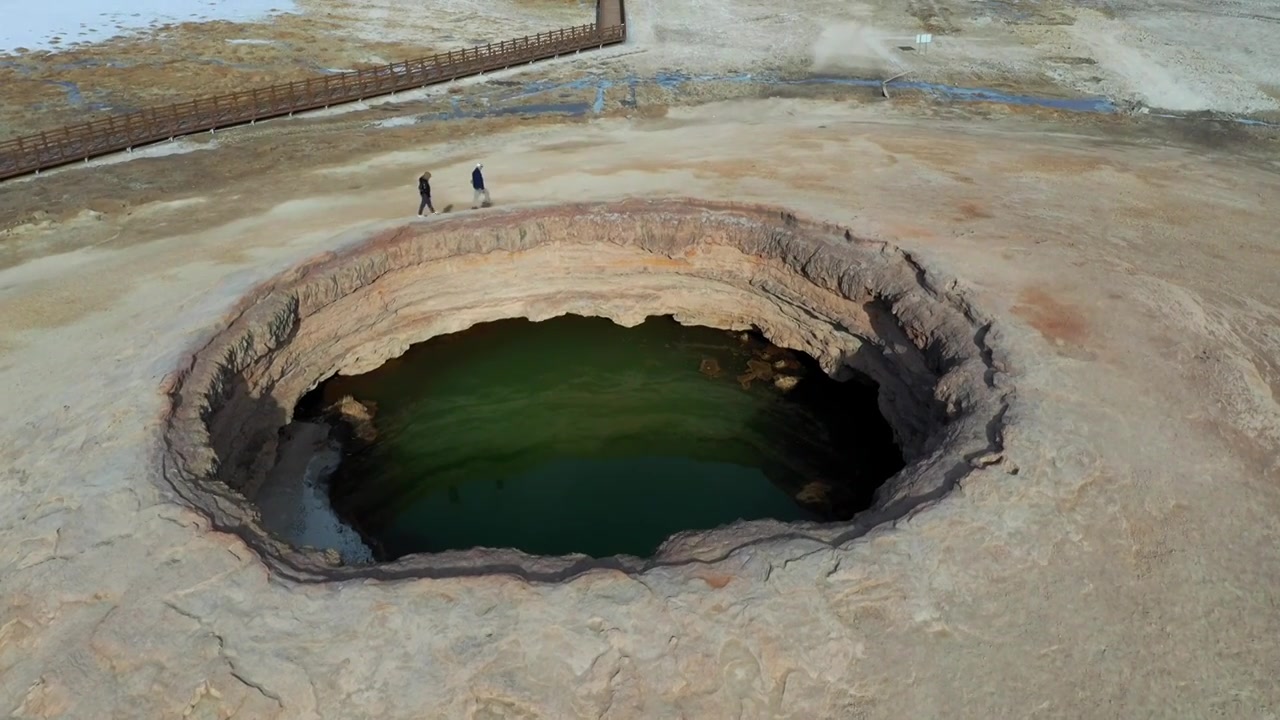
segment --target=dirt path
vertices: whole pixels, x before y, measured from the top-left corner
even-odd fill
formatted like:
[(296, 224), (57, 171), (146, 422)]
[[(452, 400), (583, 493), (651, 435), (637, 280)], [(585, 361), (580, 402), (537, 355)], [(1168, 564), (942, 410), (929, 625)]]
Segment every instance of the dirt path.
[[(8, 390), (0, 434), (7, 503), (1, 510), (0, 704), (19, 717), (421, 717), (425, 707), (439, 717), (778, 717), (1117, 717), (1264, 716), (1277, 706), (1274, 587), (1280, 586), (1280, 368), (1280, 250), (1275, 237), (1280, 176), (1224, 150), (1133, 143), (1117, 134), (1018, 118), (929, 120), (884, 106), (789, 100), (754, 100), (672, 109), (667, 115), (449, 137), (395, 135), (240, 175), (233, 147), (225, 177), (198, 157), (148, 160), (159, 185), (123, 212), (25, 230), (22, 253), (0, 275), (0, 380)], [(739, 555), (707, 568), (721, 589), (663, 570), (632, 578), (604, 572), (561, 585), (530, 585), (508, 578), (298, 587), (271, 581), (246, 547), (165, 499), (152, 466), (163, 379), (250, 286), (343, 243), (370, 223), (414, 218), (413, 177), (430, 167), (438, 206), (468, 204), (467, 171), (480, 159), (499, 206), (652, 195), (676, 195), (774, 203), (896, 243), (955, 277), (994, 318), (1019, 392), (1007, 444), (1016, 475), (993, 465), (948, 499), (893, 528), (831, 551), (796, 543), (773, 568)], [(75, 175), (29, 190), (53, 193)]]

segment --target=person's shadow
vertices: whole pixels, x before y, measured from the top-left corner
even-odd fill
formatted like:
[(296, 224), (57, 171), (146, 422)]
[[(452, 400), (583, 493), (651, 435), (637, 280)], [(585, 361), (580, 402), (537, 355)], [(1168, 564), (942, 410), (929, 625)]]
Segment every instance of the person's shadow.
[[(439, 212), (442, 214), (450, 213), (454, 211), (456, 205), (452, 204), (445, 205)], [(486, 201), (481, 203), (480, 208), (491, 208), (493, 205), (492, 201)]]

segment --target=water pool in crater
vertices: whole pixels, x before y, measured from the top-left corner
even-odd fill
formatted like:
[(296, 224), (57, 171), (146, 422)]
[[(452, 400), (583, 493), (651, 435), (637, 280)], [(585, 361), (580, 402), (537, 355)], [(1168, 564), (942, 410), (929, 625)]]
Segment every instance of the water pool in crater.
[(533, 554), (650, 555), (674, 532), (715, 528), (742, 519), (841, 521), (870, 504), (875, 487), (903, 466), (901, 455), (876, 405), (876, 387), (869, 382), (830, 380), (808, 356), (775, 347), (756, 334), (682, 326), (669, 317), (652, 318), (630, 329), (605, 319), (565, 316), (537, 323), (517, 319), (488, 323), (419, 344), (371, 373), (330, 378), (299, 403), (299, 418), (336, 417), (324, 409), (350, 395), (373, 414), (362, 443), (345, 427), (344, 456), (330, 482), (333, 507), (386, 560), (414, 553), (478, 547), (512, 547)]

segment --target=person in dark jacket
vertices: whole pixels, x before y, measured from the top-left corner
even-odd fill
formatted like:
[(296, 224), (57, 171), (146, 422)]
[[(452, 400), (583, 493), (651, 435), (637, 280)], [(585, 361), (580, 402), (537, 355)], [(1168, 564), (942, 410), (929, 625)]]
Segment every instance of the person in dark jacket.
[(423, 216), (423, 210), (428, 209), (432, 215), (436, 213), (433, 206), (431, 198), (431, 189), (429, 181), (431, 177), (431, 172), (424, 172), (418, 180), (418, 189), (421, 201), (418, 211), (418, 216)]
[(483, 206), (491, 205), (491, 199), (488, 190), (486, 189), (482, 172), (483, 164), (477, 164), (473, 170), (472, 175), (472, 185), (474, 193), (472, 210), (481, 207), (481, 200), (483, 197)]

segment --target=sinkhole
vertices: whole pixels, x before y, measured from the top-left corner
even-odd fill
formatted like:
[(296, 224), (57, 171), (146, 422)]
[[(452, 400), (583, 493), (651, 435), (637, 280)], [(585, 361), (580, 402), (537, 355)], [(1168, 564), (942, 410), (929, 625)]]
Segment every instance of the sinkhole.
[[(629, 329), (605, 319), (568, 315), (535, 323), (522, 319), (500, 320), (427, 340), (370, 373), (330, 378), (301, 399), (278, 456), (308, 459), (278, 464), (261, 491), (264, 524), (295, 541), (335, 546), (359, 557), (350, 537), (308, 535), (333, 523), (299, 514), (287, 488), (308, 484), (328, 494), (332, 509), (385, 561), (416, 553), (507, 547), (535, 555), (652, 556), (667, 538), (681, 531), (708, 530), (743, 520), (843, 522), (870, 506), (877, 486), (903, 466), (891, 429), (878, 411), (876, 384), (861, 374), (842, 382), (831, 379), (812, 357), (771, 344), (760, 333), (681, 325), (670, 316), (652, 317)], [(289, 441), (306, 445), (295, 452)]]
[(369, 227), (334, 239), (331, 251), (273, 278), (246, 294), (166, 381), (167, 406), (157, 458), (158, 479), (214, 529), (238, 535), (274, 573), (299, 582), (502, 574), (559, 582), (599, 568), (633, 572), (723, 560), (740, 551), (760, 554), (799, 536), (836, 547), (940, 501), (973, 470), (1003, 461), (1005, 419), (1013, 396), (998, 333), (957, 282), (897, 247), (772, 208), (681, 199), (632, 200), (473, 213), (432, 221)]

